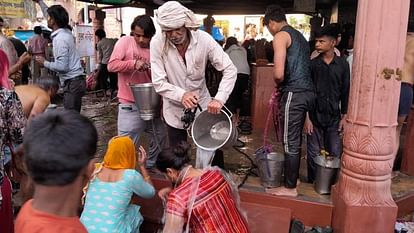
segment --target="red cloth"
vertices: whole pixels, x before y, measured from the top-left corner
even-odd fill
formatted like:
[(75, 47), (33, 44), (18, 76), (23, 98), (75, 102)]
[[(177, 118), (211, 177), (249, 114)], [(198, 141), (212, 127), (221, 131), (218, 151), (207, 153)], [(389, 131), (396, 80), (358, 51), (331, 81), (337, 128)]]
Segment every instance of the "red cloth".
[(62, 217), (54, 215), (44, 212), (33, 209), (32, 204), (32, 200), (30, 200), (25, 203), (20, 211), (16, 221), (16, 233), (74, 233), (87, 233), (87, 231), (80, 221), (78, 217)]
[(283, 128), (282, 121), (281, 123), (282, 118), (280, 110), (280, 102), (282, 94), (281, 93), (277, 87), (272, 94), (271, 96), (270, 105), (270, 110), (268, 111), (272, 111), (273, 115), (273, 121), (275, 129), (276, 137), (276, 142), (282, 142)]
[(0, 88), (12, 89), (10, 83), (8, 79), (9, 75), (8, 76), (9, 68), (9, 63), (8, 58), (5, 52), (1, 49), (0, 50)]
[(276, 136), (276, 142), (281, 142), (282, 140), (283, 130), (283, 126), (281, 120), (282, 120), (282, 116), (280, 114), (280, 104), (281, 94), (278, 88), (276, 88), (272, 93), (270, 98), (268, 102), (268, 113), (265, 126), (263, 140), (263, 146), (271, 149), (271, 145), (267, 142), (268, 136), (268, 132), (270, 124), (270, 120), (272, 119), (274, 125)]
[(12, 199), (11, 201), (12, 193), (12, 189), (10, 181), (7, 176), (3, 176), (3, 183), (1, 187), (2, 203), (1, 202), (0, 217), (0, 232), (3, 233), (13, 233), (14, 231), (13, 218)]
[[(203, 173), (200, 178), (200, 182), (191, 214), (190, 223), (190, 232), (197, 233), (206, 233), (210, 232), (221, 233), (245, 233), (249, 232), (247, 225), (239, 211), (233, 198), (231, 187), (224, 178), (219, 171), (210, 170)], [(180, 186), (171, 192), (168, 198), (167, 207), (167, 213), (183, 217), (187, 224), (189, 199), (192, 192), (194, 178), (186, 178)]]

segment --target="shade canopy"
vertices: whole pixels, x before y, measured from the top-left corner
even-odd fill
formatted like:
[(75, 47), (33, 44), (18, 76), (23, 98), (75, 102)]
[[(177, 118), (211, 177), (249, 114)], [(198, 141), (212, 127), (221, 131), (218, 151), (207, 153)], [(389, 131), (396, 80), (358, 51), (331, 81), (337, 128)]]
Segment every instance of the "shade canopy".
[[(291, 13), (297, 12), (298, 13), (312, 13), (316, 12), (316, 9), (329, 9), (337, 1), (333, 0), (177, 0), (181, 3), (196, 13), (203, 14), (258, 14), (263, 14), (267, 6), (273, 4), (278, 4), (287, 9)], [(131, 6), (155, 9), (167, 1), (163, 0), (78, 0), (85, 2), (118, 6)], [(350, 5), (355, 5), (357, 0), (341, 0), (339, 4), (343, 6)]]

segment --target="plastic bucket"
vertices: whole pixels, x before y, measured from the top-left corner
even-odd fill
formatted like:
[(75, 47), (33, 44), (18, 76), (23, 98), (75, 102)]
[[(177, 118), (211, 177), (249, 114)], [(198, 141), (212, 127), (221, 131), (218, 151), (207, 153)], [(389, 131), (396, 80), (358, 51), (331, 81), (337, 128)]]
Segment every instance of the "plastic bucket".
[(142, 84), (138, 84), (130, 85), (131, 90), (133, 94), (135, 100), (135, 104), (139, 111), (139, 114), (142, 120), (150, 120), (160, 116), (160, 110), (161, 96), (156, 93), (152, 83), (146, 83)]
[(256, 158), (256, 162), (258, 167), (260, 179), (262, 186), (266, 187), (267, 188), (272, 188), (281, 186), (282, 177), (283, 173), (284, 165), (284, 155), (280, 153), (272, 152), (262, 156), (259, 157), (261, 158)]
[(315, 191), (320, 194), (330, 194), (331, 190), (331, 186), (335, 183), (337, 179), (337, 175), (340, 165), (340, 159), (335, 157), (329, 157), (317, 156), (315, 159), (315, 163), (317, 164), (317, 168), (314, 186)]
[(191, 130), (191, 135), (194, 142), (199, 148), (209, 151), (214, 151), (220, 148), (225, 147), (232, 146), (237, 140), (238, 135), (237, 128), (233, 124), (231, 118), (231, 114), (223, 110), (218, 114), (214, 114), (210, 113), (206, 110), (204, 110), (196, 117), (192, 125)]

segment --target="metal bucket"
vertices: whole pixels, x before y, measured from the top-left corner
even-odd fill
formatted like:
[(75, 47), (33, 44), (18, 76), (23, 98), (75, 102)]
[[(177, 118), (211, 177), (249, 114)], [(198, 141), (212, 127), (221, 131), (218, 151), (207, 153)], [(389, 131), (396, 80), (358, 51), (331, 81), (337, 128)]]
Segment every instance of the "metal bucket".
[(328, 156), (329, 157), (321, 156), (317, 156), (314, 161), (317, 165), (317, 170), (314, 185), (314, 190), (320, 194), (330, 194), (331, 190), (331, 186), (335, 183), (337, 179), (337, 175), (340, 165), (340, 159), (336, 157)]
[(139, 111), (139, 114), (142, 120), (150, 120), (160, 116), (160, 108), (161, 96), (156, 93), (152, 83), (146, 83), (142, 84), (138, 84), (130, 85), (131, 90), (133, 94), (135, 100), (135, 104)]
[(233, 123), (231, 117), (232, 115), (223, 110), (218, 114), (214, 114), (210, 113), (206, 110), (204, 110), (196, 117), (192, 125), (191, 130), (191, 135), (195, 144), (200, 148), (206, 150), (210, 151), (214, 151), (220, 148), (234, 145), (237, 140), (238, 134), (237, 129)]
[(266, 188), (272, 188), (281, 186), (284, 164), (284, 154), (280, 153), (272, 152), (258, 158), (256, 158), (256, 162), (258, 167), (261, 184)]

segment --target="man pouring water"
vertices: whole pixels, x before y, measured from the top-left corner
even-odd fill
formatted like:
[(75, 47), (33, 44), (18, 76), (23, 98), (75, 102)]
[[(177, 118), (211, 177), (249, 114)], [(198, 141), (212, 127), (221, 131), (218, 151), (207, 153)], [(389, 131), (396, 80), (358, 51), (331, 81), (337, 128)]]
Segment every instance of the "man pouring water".
[[(162, 30), (162, 33), (158, 34), (152, 39), (150, 48), (152, 81), (156, 92), (163, 96), (163, 114), (167, 125), (170, 147), (174, 147), (181, 141), (186, 141), (187, 137), (187, 133), (181, 120), (183, 113), (183, 109), (195, 109), (199, 103), (203, 110), (207, 109), (209, 113), (218, 114), (232, 91), (237, 77), (237, 70), (228, 56), (214, 39), (204, 31), (198, 30), (199, 26), (192, 11), (175, 1), (169, 1), (159, 7), (156, 13), (156, 19)], [(216, 69), (223, 72), (223, 77), (220, 83), (217, 94), (212, 98), (207, 88), (205, 78), (205, 71), (207, 64), (209, 60)], [(208, 164), (200, 164), (200, 154), (203, 153), (203, 161), (210, 161), (215, 152), (207, 152), (197, 148), (197, 161), (196, 166), (203, 167)]]

